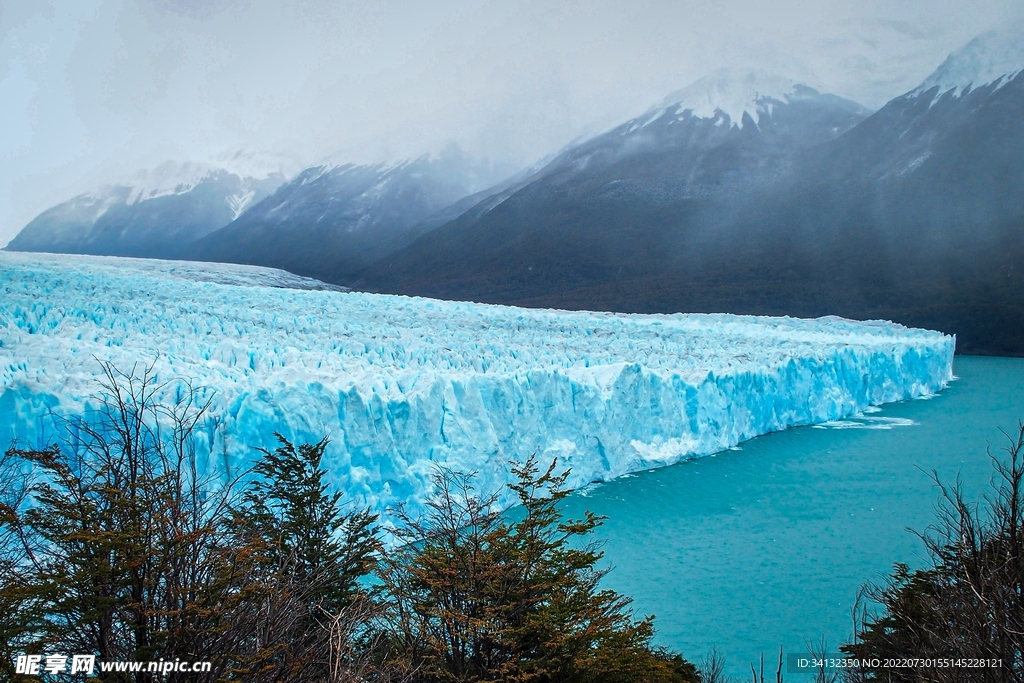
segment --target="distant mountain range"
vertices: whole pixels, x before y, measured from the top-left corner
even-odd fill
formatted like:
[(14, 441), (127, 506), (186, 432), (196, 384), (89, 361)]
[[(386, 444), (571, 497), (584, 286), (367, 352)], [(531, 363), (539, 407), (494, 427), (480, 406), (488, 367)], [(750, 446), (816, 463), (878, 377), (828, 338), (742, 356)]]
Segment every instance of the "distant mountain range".
[(895, 99), (870, 116), (856, 105), (774, 77), (722, 75), (701, 82), (643, 116), (567, 151), (500, 201), (482, 204), (367, 269), (358, 285), (378, 291), (531, 306), (646, 312), (688, 311), (887, 319), (957, 334), (960, 352), (1024, 355), (1024, 75), (1023, 34), (1016, 33), (981, 37), (948, 58), (920, 87)]
[(364, 166), (349, 164), (316, 166), (303, 171), (232, 222), (190, 245), (187, 254), (197, 260), (232, 262), (276, 267), (334, 282), (350, 281), (369, 265), (457, 215), (444, 210), (496, 182), (487, 169), (479, 168), (454, 149), (442, 154), (399, 163)]
[(661, 311), (647, 291), (617, 291), (636, 278), (672, 276), (676, 259), (701, 243), (716, 240), (716, 233), (751, 197), (792, 174), (800, 159), (810, 150), (841, 135), (865, 119), (870, 113), (855, 103), (770, 74), (719, 72), (673, 95), (647, 113), (564, 152), (534, 174), (364, 271), (361, 284), (385, 291), (516, 304)]
[(167, 163), (152, 171), (141, 173), (130, 181), (105, 187), (54, 206), (31, 221), (8, 245), (7, 250), (164, 258), (181, 258), (190, 244), (234, 220), (250, 206), (266, 197), (285, 180), (281, 173), (269, 173), (259, 178), (204, 164), (181, 164)]
[(672, 95), (643, 115), (562, 151), (549, 161), (500, 183), (455, 152), (386, 166), (320, 165), (291, 178), (260, 181), (217, 172), (170, 192), (140, 193), (128, 185), (72, 200), (45, 212), (23, 230), (8, 249), (158, 256), (267, 265), (365, 290), (520, 305), (644, 312), (682, 311), (879, 318), (956, 333), (960, 352), (1024, 355), (1024, 29), (1018, 27), (980, 37), (952, 55), (922, 85), (872, 112), (805, 82), (759, 71), (720, 71)]

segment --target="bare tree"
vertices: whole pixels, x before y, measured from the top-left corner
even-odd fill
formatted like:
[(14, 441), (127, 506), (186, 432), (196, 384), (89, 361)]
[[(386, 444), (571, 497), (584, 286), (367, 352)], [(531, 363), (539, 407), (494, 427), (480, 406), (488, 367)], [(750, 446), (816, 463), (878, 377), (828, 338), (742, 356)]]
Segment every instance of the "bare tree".
[(894, 668), (868, 667), (853, 673), (852, 680), (932, 681), (1018, 681), (1024, 678), (1024, 479), (1024, 423), (1008, 441), (1003, 458), (989, 453), (994, 469), (991, 492), (979, 504), (967, 500), (959, 479), (949, 487), (932, 474), (940, 493), (936, 524), (920, 535), (931, 559), (931, 567), (914, 571), (899, 564), (884, 586), (868, 586), (864, 595), (882, 607), (876, 612), (855, 609), (855, 641), (841, 649), (860, 659), (925, 660), (922, 666)]
[[(764, 653), (762, 652), (760, 656), (760, 666), (758, 671), (752, 662), (750, 665), (753, 683), (765, 683), (764, 664)], [(778, 664), (776, 672), (776, 683), (783, 683), (783, 676), (782, 672), (783, 660), (783, 649), (780, 645)]]
[[(221, 661), (225, 652), (236, 652), (252, 635), (239, 617), (244, 611), (245, 584), (251, 549), (237, 547), (229, 522), (237, 481), (199, 468), (193, 435), (210, 407), (188, 382), (158, 383), (151, 367), (137, 367), (125, 372), (103, 362), (97, 407), (80, 418), (66, 420), (64, 442), (39, 450), (11, 447), (4, 457), (33, 473), (30, 487), (17, 504), (4, 507), (4, 550), (17, 556), (0, 586), (0, 599), (10, 604), (17, 621), (25, 625), (15, 637), (16, 647), (98, 655), (101, 661), (180, 659)], [(153, 672), (136, 672), (130, 677), (138, 682), (152, 680)], [(212, 681), (219, 672), (216, 666), (207, 678)], [(159, 399), (172, 394), (169, 403)], [(224, 660), (221, 672), (231, 666)]]
[(811, 660), (819, 663), (814, 672), (814, 683), (836, 683), (838, 676), (835, 668), (827, 666), (829, 658), (828, 644), (823, 636), (817, 642), (809, 640), (805, 640), (805, 646), (808, 652), (811, 656)]
[[(96, 405), (80, 418), (66, 420), (64, 441), (43, 449), (9, 448), (0, 466), (0, 604), (5, 613), (0, 630), (5, 655), (45, 651), (98, 655), (99, 661), (210, 661), (213, 669), (205, 674), (173, 672), (165, 676), (146, 671), (105, 675), (112, 680), (210, 681), (242, 678), (248, 681), (321, 681), (334, 648), (332, 675), (339, 680), (358, 680), (342, 672), (346, 662), (359, 667), (354, 638), (360, 619), (369, 615), (358, 605), (345, 610), (325, 598), (350, 588), (358, 574), (369, 570), (369, 556), (376, 550), (372, 515), (340, 516), (332, 512), (338, 496), (322, 496), (320, 465), (303, 491), (319, 522), (292, 518), (287, 537), (329, 548), (334, 564), (311, 562), (301, 542), (282, 549), (282, 533), (245, 503), (244, 489), (274, 492), (297, 482), (270, 482), (260, 489), (245, 472), (209, 471), (200, 465), (195, 438), (197, 429), (212, 428), (208, 401), (187, 381), (158, 382), (151, 366), (122, 371), (104, 362)], [(326, 625), (310, 617), (327, 603), (335, 615)], [(354, 520), (338, 543), (333, 543), (334, 522)], [(300, 454), (318, 447), (305, 445), (289, 451), (302, 475)]]
[(700, 679), (700, 683), (731, 683), (731, 679), (725, 675), (725, 656), (716, 648), (712, 648), (707, 655), (697, 662), (697, 667)]

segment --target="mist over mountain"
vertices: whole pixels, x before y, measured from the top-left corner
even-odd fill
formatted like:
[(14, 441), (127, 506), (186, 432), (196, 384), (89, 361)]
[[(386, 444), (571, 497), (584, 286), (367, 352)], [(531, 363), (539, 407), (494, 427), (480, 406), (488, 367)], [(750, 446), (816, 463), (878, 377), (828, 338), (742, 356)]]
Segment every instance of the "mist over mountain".
[[(365, 283), (385, 291), (506, 303), (647, 309), (661, 309), (636, 298), (629, 281), (666, 274), (690, 240), (704, 240), (750, 198), (793, 172), (801, 155), (851, 129), (870, 113), (859, 105), (768, 72), (718, 72), (671, 96), (645, 114), (566, 151), (517, 186), (487, 200), (454, 221), (426, 235), (364, 273)], [(674, 301), (664, 301), (665, 310), (675, 307)]]
[[(367, 165), (326, 163), (305, 169), (287, 182), (278, 172), (259, 179), (200, 164), (165, 164), (153, 171), (140, 173), (133, 181), (106, 187), (61, 203), (30, 222), (7, 248), (13, 251), (37, 251), (200, 260), (271, 266), (336, 281), (349, 279), (378, 258), (404, 246), (423, 233), (449, 221), (505, 185), (494, 184), (506, 170), (471, 161), (451, 147), (440, 154), (395, 163)], [(484, 187), (492, 191), (475, 195)]]
[(515, 192), (473, 210), (376, 264), (365, 273), (364, 284), (381, 291), (521, 305), (645, 312), (691, 311), (880, 318), (957, 333), (961, 352), (1024, 354), (1024, 82), (1020, 42), (1003, 34), (984, 35), (952, 55), (920, 86), (868, 116), (857, 105), (772, 76), (719, 74), (680, 93), (678, 100), (567, 151)]
[[(958, 334), (958, 350), (969, 353), (1024, 354), (1024, 192), (1024, 57), (1021, 26), (981, 37), (953, 54), (917, 88), (893, 101), (847, 133), (807, 155), (790, 175), (746, 203), (703, 247), (681, 256), (675, 263), (688, 274), (674, 288), (686, 291), (694, 304), (800, 315), (838, 314), (859, 318), (883, 318)], [(728, 287), (711, 285), (724, 272), (730, 281)]]
[(268, 173), (260, 177), (244, 175), (239, 172), (197, 163), (176, 164), (169, 162), (149, 172), (142, 172), (130, 181), (106, 187), (81, 195), (48, 209), (30, 222), (6, 248), (12, 251), (25, 251), (164, 258), (178, 258), (184, 255), (187, 245), (234, 220), (252, 204), (263, 199), (285, 180), (280, 173)]
[(490, 169), (473, 163), (455, 149), (441, 154), (398, 163), (361, 166), (350, 164), (316, 166), (305, 170), (230, 224), (205, 237), (189, 249), (189, 256), (194, 259), (271, 266), (339, 283), (349, 279), (377, 259), (401, 247), (460, 212), (443, 213), (451, 205), (494, 183), (496, 177)]
[(502, 174), (450, 147), (444, 153), (391, 164), (326, 163), (309, 168), (284, 183), (279, 176), (259, 181), (224, 171), (179, 167), (183, 180), (127, 184), (70, 200), (45, 212), (28, 225), (8, 248), (194, 259), (272, 266), (341, 285), (374, 291), (526, 306), (642, 312), (704, 312), (887, 319), (957, 334), (960, 352), (1024, 355), (1024, 24), (976, 38), (947, 58), (922, 84), (873, 113), (814, 84), (762, 70), (721, 70), (675, 93), (647, 112), (499, 183)]

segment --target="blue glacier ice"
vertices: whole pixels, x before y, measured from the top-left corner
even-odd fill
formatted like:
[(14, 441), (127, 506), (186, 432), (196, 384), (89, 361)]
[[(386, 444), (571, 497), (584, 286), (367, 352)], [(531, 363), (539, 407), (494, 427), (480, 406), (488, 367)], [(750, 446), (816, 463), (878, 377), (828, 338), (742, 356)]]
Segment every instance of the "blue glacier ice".
[(508, 479), (508, 462), (534, 453), (572, 468), (570, 484), (578, 486), (727, 449), (757, 435), (797, 425), (831, 423), (862, 414), (870, 406), (933, 394), (952, 380), (953, 337), (886, 322), (707, 315), (638, 315), (529, 309), (326, 290), (320, 283), (266, 268), (83, 256), (0, 253), (0, 439), (39, 445), (56, 437), (56, 417), (81, 415), (96, 392), (100, 360), (128, 370), (136, 363), (152, 364), (159, 379), (188, 378), (213, 402), (197, 438), (202, 463), (209, 471), (251, 463), (255, 447), (274, 447), (274, 430), (295, 441), (331, 439), (325, 462), (336, 484), (351, 497), (380, 511), (402, 501), (414, 508), (429, 494), (429, 478), (437, 463), (477, 473), (482, 490), (495, 490)]

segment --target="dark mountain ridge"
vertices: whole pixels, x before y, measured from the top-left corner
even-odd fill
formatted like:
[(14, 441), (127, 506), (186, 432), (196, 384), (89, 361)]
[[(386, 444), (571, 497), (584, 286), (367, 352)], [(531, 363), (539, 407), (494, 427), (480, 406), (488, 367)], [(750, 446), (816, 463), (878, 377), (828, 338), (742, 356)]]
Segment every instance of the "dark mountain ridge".
[(193, 244), (187, 252), (193, 259), (270, 266), (340, 284), (350, 281), (369, 264), (462, 212), (448, 207), (466, 208), (458, 203), (494, 181), (457, 151), (451, 151), (436, 157), (427, 156), (397, 164), (319, 166), (306, 169), (234, 221)]
[(722, 116), (661, 116), (631, 122), (559, 156), (546, 173), (485, 212), (469, 212), (369, 268), (364, 280), (379, 291), (530, 306), (646, 312), (712, 312), (889, 319), (957, 334), (960, 352), (1024, 355), (1024, 78), (1016, 72), (976, 86), (918, 88), (861, 121), (850, 111), (849, 125), (828, 125), (842, 113), (813, 97), (802, 103), (799, 98), (759, 98), (762, 111), (757, 121), (745, 111), (742, 127), (726, 125)]
[[(788, 175), (802, 153), (853, 127), (868, 114), (860, 105), (792, 83), (788, 95), (756, 97), (754, 116), (747, 109), (737, 114), (738, 120), (718, 109), (712, 116), (700, 116), (678, 102), (663, 106), (565, 152), (500, 201), (488, 200), (377, 264), (365, 273), (366, 282), (384, 291), (508, 303), (528, 302), (538, 297), (547, 305), (569, 304), (572, 290), (616, 289), (624, 282), (661, 273), (689, 241), (705, 239), (709, 228), (724, 221), (746, 197)], [(617, 297), (574, 302), (589, 308), (614, 303)]]
[(260, 201), (284, 181), (283, 175), (273, 173), (261, 178), (245, 177), (227, 170), (183, 165), (166, 164), (158, 170), (157, 179), (146, 178), (139, 184), (119, 184), (79, 196), (50, 208), (31, 221), (7, 246), (7, 250), (161, 258), (183, 258), (188, 245), (232, 221), (252, 203)]

